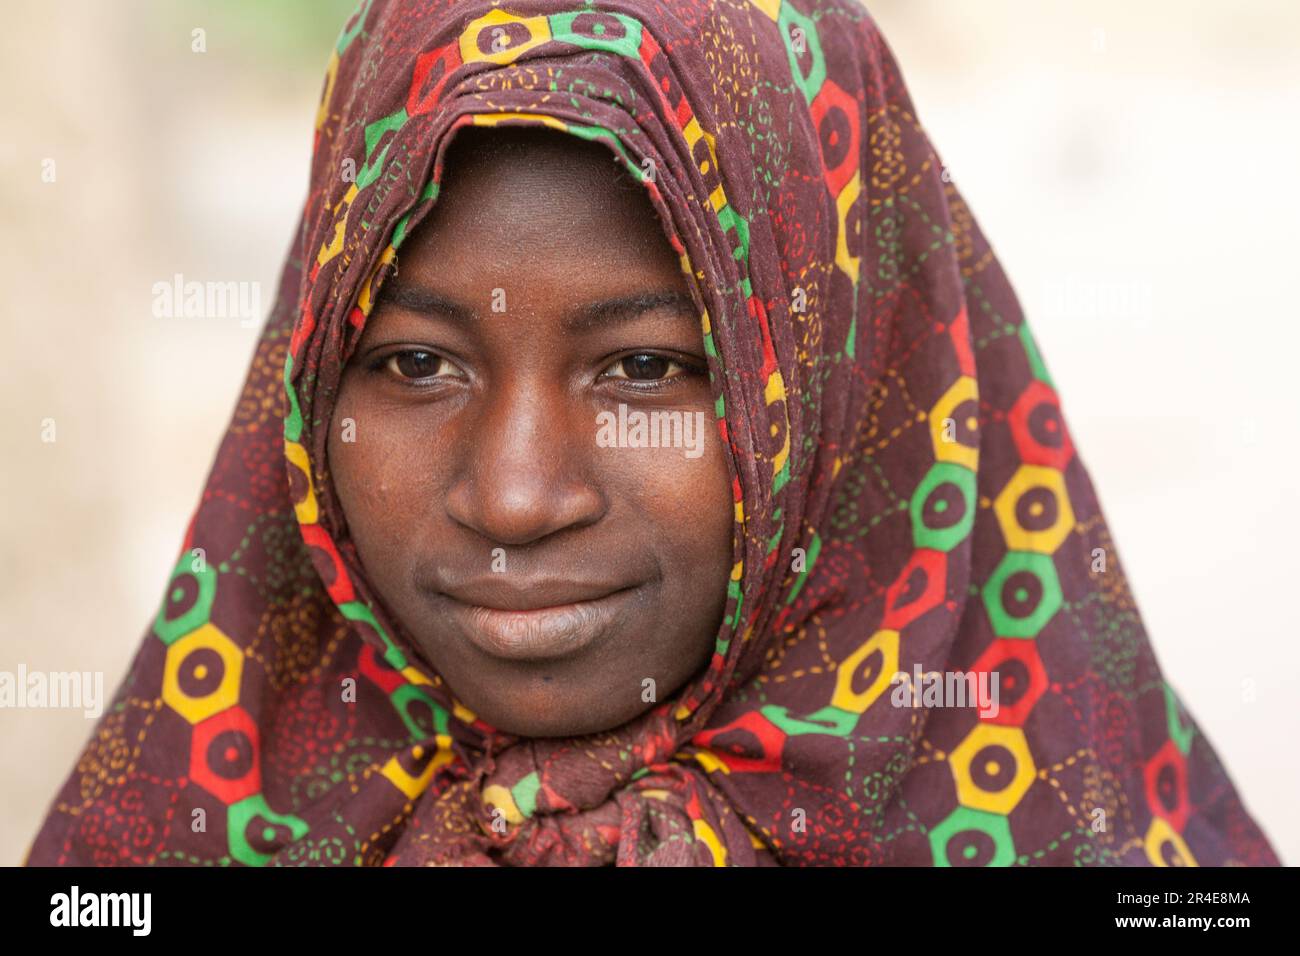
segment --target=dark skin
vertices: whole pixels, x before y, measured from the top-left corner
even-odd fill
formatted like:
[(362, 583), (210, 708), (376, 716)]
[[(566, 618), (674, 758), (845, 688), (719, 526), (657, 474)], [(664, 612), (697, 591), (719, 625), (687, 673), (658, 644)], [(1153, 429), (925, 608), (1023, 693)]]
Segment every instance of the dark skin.
[[(461, 130), (450, 145), (440, 198), (400, 249), (399, 273), (386, 281), (344, 375), (327, 450), (332, 476), (367, 578), (460, 702), (498, 730), (529, 737), (573, 736), (617, 727), (669, 698), (709, 661), (722, 617), (732, 560), (733, 504), (724, 448), (717, 430), (699, 317), (680, 265), (643, 187), (620, 171), (610, 149), (559, 132), (515, 129)], [(620, 402), (632, 411), (678, 411), (704, 423), (697, 458), (678, 447), (600, 447), (597, 413), (617, 412)], [(355, 421), (355, 441), (341, 441), (344, 418)]]

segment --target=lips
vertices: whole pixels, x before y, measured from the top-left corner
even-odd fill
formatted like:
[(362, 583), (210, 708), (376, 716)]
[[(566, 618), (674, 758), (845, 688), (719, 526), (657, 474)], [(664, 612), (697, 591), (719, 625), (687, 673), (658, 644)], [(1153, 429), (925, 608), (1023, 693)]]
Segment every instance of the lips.
[(630, 587), (586, 586), (570, 583), (528, 585), (500, 581), (439, 592), (437, 598), (465, 638), (478, 649), (494, 657), (516, 661), (528, 661), (558, 659), (578, 653), (615, 627), (631, 602), (635, 588)]

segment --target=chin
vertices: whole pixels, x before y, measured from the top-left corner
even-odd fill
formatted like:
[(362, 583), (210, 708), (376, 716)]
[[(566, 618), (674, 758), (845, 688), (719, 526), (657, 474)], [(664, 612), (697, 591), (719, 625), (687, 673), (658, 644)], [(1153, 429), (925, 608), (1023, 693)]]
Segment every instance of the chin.
[(564, 738), (581, 736), (611, 730), (633, 719), (651, 708), (653, 704), (646, 705), (625, 715), (607, 715), (592, 717), (590, 711), (574, 712), (557, 711), (553, 706), (522, 712), (513, 708), (499, 714), (495, 720), (491, 708), (476, 712), (479, 717), (500, 731), (516, 736), (535, 738)]

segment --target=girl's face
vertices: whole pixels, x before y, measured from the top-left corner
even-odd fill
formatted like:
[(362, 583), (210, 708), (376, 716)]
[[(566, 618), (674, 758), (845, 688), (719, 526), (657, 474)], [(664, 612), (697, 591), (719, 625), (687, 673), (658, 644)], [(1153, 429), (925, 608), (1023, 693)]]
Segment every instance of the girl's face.
[[(345, 373), (330, 432), (328, 454), (332, 477), (368, 579), (460, 701), (500, 731), (526, 736), (571, 736), (616, 727), (671, 696), (709, 660), (720, 624), (732, 559), (733, 504), (724, 451), (716, 426), (699, 318), (678, 262), (642, 186), (621, 174), (609, 149), (564, 134), (493, 130), (485, 147), (473, 129), (458, 133), (447, 155), (471, 148), (447, 169), (439, 200), (400, 250), (398, 274), (387, 279)], [(499, 137), (515, 138), (526, 150), (501, 150)]]

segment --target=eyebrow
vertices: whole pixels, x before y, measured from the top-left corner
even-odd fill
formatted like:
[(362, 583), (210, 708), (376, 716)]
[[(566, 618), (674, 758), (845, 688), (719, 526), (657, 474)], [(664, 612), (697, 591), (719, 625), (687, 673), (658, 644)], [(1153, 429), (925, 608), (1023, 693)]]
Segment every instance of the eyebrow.
[(678, 290), (661, 290), (611, 298), (587, 305), (565, 324), (572, 331), (584, 331), (598, 325), (611, 324), (629, 320), (647, 312), (659, 309), (668, 309), (689, 317), (694, 317), (698, 311), (693, 298), (686, 292)]
[(450, 299), (423, 287), (404, 283), (393, 277), (383, 284), (379, 294), (379, 299), (412, 311), (429, 314), (438, 314), (459, 322), (468, 323), (473, 320), (473, 311)]
[[(585, 305), (569, 317), (565, 324), (567, 329), (574, 332), (586, 331), (596, 326), (628, 321), (649, 311), (666, 308), (693, 318), (698, 310), (689, 292), (678, 290), (660, 290), (614, 297)], [(476, 318), (473, 310), (428, 288), (400, 282), (394, 276), (380, 289), (380, 299), (415, 312), (442, 316), (462, 324), (472, 324)]]

